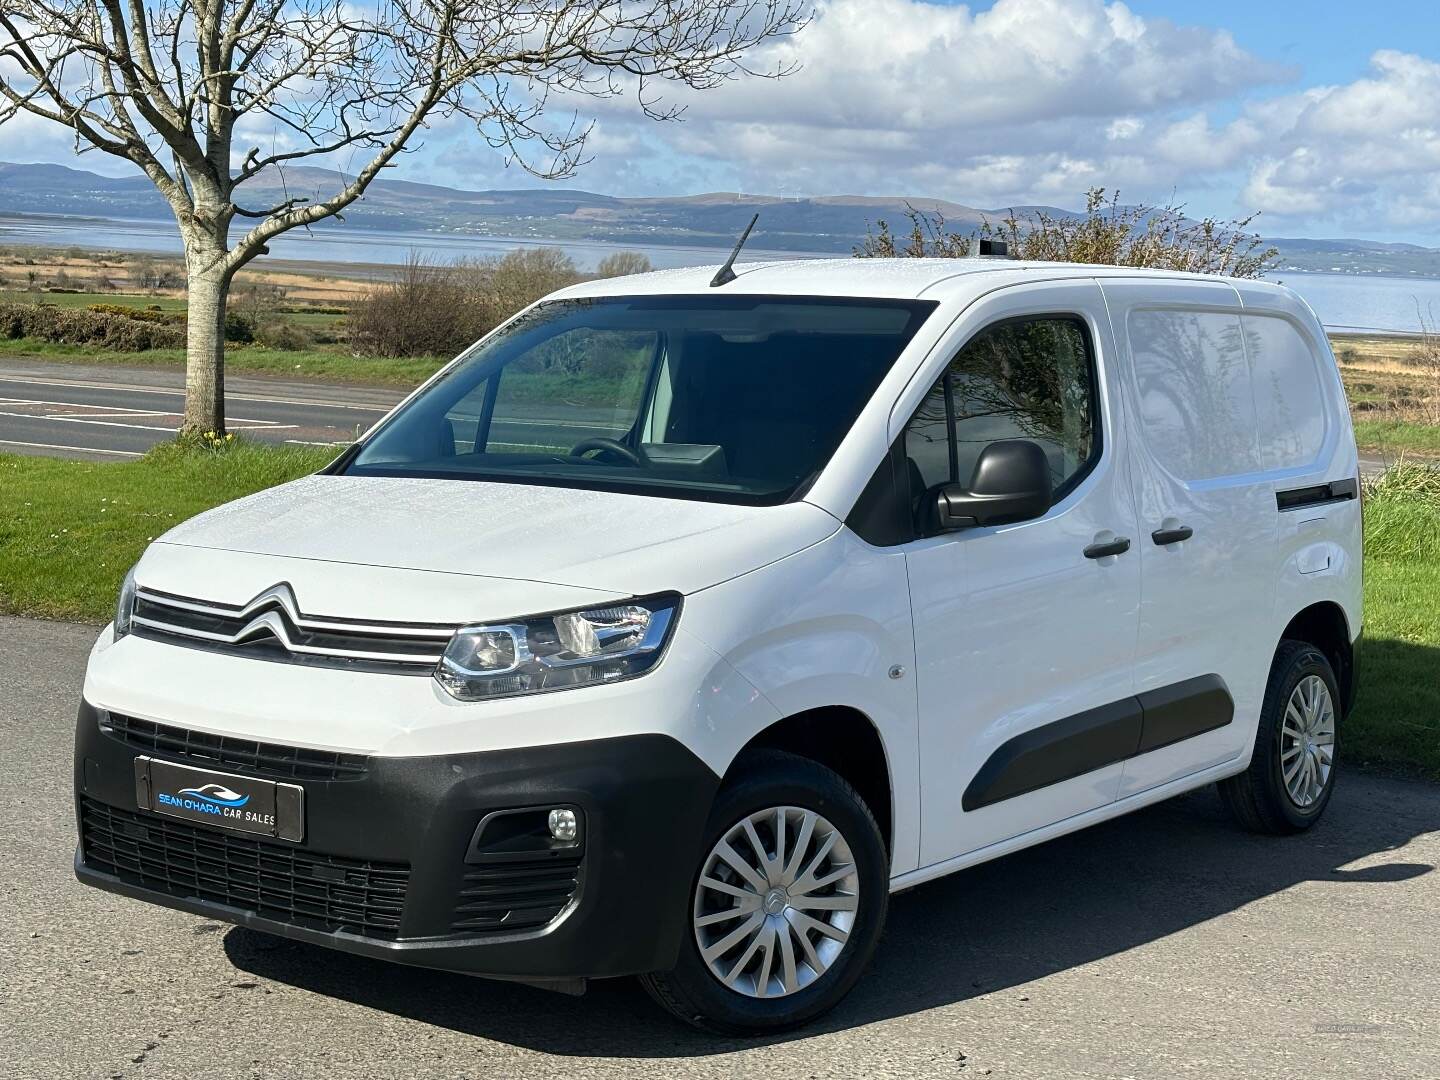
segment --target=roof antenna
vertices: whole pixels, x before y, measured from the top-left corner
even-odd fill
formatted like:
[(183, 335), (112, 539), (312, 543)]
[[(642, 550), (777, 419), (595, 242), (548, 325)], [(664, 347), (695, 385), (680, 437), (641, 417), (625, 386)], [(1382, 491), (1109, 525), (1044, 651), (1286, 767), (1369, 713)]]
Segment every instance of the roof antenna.
[(711, 280), (710, 287), (720, 287), (736, 279), (738, 275), (734, 272), (733, 265), (758, 219), (758, 213), (756, 213), (739, 238), (729, 257)]

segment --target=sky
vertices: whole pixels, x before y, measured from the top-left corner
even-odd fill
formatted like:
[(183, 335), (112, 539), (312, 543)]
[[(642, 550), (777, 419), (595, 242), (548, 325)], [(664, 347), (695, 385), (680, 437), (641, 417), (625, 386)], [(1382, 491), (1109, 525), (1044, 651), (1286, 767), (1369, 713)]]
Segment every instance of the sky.
[[(965, 4), (900, 0), (823, 0), (812, 23), (797, 35), (762, 47), (754, 65), (799, 65), (796, 73), (777, 81), (747, 78), (707, 92), (667, 91), (666, 102), (685, 106), (683, 122), (658, 123), (645, 117), (632, 97), (572, 103), (594, 122), (586, 164), (566, 185), (620, 195), (688, 194), (732, 190), (790, 196), (838, 194), (935, 197), (989, 209), (1038, 203), (1076, 208), (1090, 186), (1119, 190), (1124, 201), (1183, 202), (1192, 214), (1228, 217), (1262, 213), (1258, 226), (1273, 236), (1352, 236), (1440, 245), (1440, 23), (1433, 0), (1182, 2), (1171, 0), (1018, 0)], [(538, 182), (490, 148), (462, 121), (437, 121), (392, 177), (474, 188), (536, 186)], [(78, 162), (63, 135), (32, 124), (0, 128), (0, 159), (42, 160), (113, 172), (116, 166), (91, 153)], [(561, 102), (554, 122), (568, 126), (570, 104)]]

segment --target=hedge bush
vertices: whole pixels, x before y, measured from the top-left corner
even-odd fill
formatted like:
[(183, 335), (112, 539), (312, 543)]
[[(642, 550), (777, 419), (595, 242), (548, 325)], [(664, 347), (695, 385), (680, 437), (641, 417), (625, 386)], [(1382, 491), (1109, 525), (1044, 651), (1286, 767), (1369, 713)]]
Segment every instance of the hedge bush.
[(180, 312), (166, 312), (157, 305), (144, 308), (115, 304), (98, 303), (88, 305), (87, 310), (102, 314), (124, 317), (147, 323), (176, 325), (185, 323), (185, 315)]
[[(0, 338), (10, 339), (31, 338), (53, 343), (92, 345), (118, 351), (135, 352), (153, 349), (184, 347), (185, 342), (184, 326), (148, 321), (129, 308), (123, 313), (106, 310), (61, 308), (45, 305), (0, 302)], [(142, 316), (154, 314), (141, 312)]]
[(387, 357), (454, 356), (515, 313), (549, 293), (582, 280), (574, 264), (562, 251), (552, 248), (515, 249), (502, 257), (458, 261), (448, 264), (431, 263), (414, 254), (391, 281), (381, 283), (355, 305), (347, 322), (351, 345), (365, 354)]

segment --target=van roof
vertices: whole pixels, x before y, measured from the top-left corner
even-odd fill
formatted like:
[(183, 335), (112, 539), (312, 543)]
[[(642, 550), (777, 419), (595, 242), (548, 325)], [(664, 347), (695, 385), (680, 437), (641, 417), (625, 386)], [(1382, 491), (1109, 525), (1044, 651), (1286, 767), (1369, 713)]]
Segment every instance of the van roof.
[[(1027, 280), (1123, 276), (1213, 282), (1233, 279), (1195, 273), (1087, 264), (983, 258), (891, 258), (887, 259), (833, 258), (744, 263), (735, 265), (737, 279), (715, 290), (710, 285), (719, 264), (659, 271), (626, 277), (587, 281), (562, 291), (558, 296), (571, 297), (703, 293), (874, 297), (949, 300), (969, 298), (996, 287)], [(1281, 285), (1246, 279), (1245, 285), (1286, 292)]]

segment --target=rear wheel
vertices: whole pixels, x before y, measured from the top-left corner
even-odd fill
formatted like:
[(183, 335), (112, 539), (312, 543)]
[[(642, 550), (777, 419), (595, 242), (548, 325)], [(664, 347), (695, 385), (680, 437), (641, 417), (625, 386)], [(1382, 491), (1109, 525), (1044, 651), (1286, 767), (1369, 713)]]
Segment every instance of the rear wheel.
[(858, 980), (878, 940), (888, 901), (888, 857), (873, 815), (858, 794), (837, 774), (812, 760), (769, 750), (750, 757), (716, 799), (690, 894), (689, 931), (674, 970), (643, 977), (647, 990), (669, 1011), (697, 1027), (728, 1033), (777, 1031), (803, 1024), (833, 1007)]
[(1264, 701), (1251, 764), (1245, 772), (1221, 782), (1218, 789), (1230, 810), (1248, 830), (1271, 834), (1288, 834), (1306, 830), (1321, 816), (1333, 793), (1341, 701), (1333, 670), (1324, 654), (1308, 643), (1286, 640), (1277, 651)]

